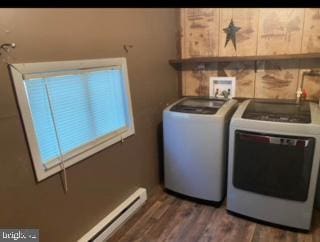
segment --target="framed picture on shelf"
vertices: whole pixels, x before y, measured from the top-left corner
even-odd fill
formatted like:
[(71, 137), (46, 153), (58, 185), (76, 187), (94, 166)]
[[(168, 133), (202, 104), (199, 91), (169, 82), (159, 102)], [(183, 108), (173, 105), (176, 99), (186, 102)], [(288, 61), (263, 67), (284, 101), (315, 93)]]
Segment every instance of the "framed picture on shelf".
[(236, 81), (235, 77), (210, 77), (209, 82), (209, 95), (210, 97), (221, 98), (231, 98), (235, 96)]

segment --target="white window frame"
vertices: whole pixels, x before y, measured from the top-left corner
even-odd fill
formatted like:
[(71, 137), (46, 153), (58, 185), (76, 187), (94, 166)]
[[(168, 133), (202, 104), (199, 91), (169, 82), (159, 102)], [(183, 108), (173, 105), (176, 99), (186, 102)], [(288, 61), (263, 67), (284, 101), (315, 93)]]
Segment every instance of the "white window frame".
[(41, 76), (44, 72), (46, 76), (53, 76), (51, 74), (77, 71), (77, 73), (88, 70), (100, 69), (109, 69), (115, 66), (120, 67), (122, 72), (124, 92), (125, 92), (127, 115), (127, 127), (123, 128), (80, 147), (69, 153), (63, 156), (65, 168), (69, 167), (117, 142), (122, 141), (129, 136), (133, 135), (135, 132), (129, 83), (127, 68), (126, 58), (123, 57), (119, 58), (95, 59), (65, 61), (33, 63), (11, 64), (10, 68), (14, 84), (20, 111), (23, 121), (36, 174), (37, 180), (40, 181), (63, 170), (62, 162), (58, 159), (59, 162), (51, 162), (47, 165), (42, 163), (34, 126), (33, 126), (31, 109), (29, 105), (25, 81), (29, 79)]

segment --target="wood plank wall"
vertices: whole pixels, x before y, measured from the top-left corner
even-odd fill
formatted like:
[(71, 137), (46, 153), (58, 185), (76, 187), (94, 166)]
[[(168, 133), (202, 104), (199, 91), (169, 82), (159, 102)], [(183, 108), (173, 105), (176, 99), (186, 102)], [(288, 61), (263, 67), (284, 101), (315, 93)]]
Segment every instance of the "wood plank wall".
[[(189, 8), (180, 10), (180, 48), (179, 53), (181, 58), (220, 56), (244, 56), (311, 53), (320, 53), (320, 8), (311, 9), (297, 8), (283, 8), (279, 9), (273, 8), (248, 9), (232, 8)], [(310, 60), (298, 60), (256, 61), (220, 63), (212, 63), (203, 70), (199, 70), (196, 65), (183, 66), (182, 73), (182, 96), (207, 96), (209, 92), (209, 76), (236, 76), (236, 97), (274, 98), (285, 99), (295, 99), (296, 91), (301, 81), (303, 71), (315, 69), (320, 71), (320, 59), (312, 59)], [(304, 85), (309, 99), (317, 100), (320, 96), (320, 77), (305, 76)], [(226, 35), (223, 30), (229, 25), (232, 18), (235, 25), (242, 28), (236, 34), (237, 51), (233, 46), (231, 40), (225, 48)]]

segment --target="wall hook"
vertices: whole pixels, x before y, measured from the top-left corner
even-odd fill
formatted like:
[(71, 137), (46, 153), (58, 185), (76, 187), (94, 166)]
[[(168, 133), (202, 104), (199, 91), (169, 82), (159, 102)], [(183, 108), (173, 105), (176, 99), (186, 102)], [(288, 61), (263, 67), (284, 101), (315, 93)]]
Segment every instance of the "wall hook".
[[(3, 50), (8, 53), (10, 48), (14, 48), (13, 49), (17, 46), (16, 45), (15, 43), (5, 43), (1, 45), (0, 46), (0, 51)], [(1, 51), (0, 54), (1, 56)]]
[(126, 52), (127, 54), (129, 51), (128, 47), (129, 48), (133, 48), (133, 45), (123, 45), (123, 48)]

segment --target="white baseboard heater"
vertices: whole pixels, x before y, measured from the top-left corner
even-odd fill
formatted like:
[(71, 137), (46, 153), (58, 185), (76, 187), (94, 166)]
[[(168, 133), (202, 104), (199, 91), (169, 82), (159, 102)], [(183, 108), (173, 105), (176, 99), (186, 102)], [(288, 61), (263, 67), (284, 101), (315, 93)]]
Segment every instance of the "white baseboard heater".
[(147, 198), (147, 193), (145, 188), (140, 188), (130, 196), (122, 203), (108, 215), (103, 219), (88, 232), (84, 236), (77, 241), (79, 242), (102, 242), (107, 241), (116, 230), (131, 216), (143, 205)]

